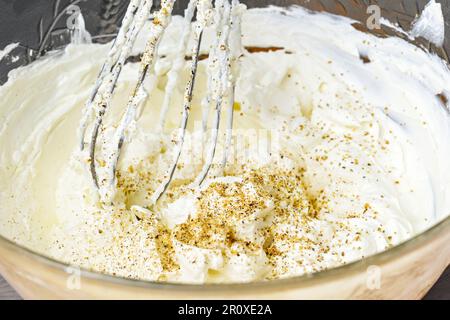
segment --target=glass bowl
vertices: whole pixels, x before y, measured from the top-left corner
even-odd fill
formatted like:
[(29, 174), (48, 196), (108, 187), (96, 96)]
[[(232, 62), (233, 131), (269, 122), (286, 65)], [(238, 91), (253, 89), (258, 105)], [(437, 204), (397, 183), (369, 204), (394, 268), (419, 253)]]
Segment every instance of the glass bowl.
[[(215, 299), (223, 298), (243, 299), (418, 299), (424, 296), (450, 262), (450, 217), (425, 232), (389, 250), (350, 264), (318, 273), (288, 279), (244, 284), (222, 284), (190, 285), (148, 282), (115, 277), (80, 269), (75, 266), (70, 266), (33, 252), (0, 235), (0, 272), (13, 287), (25, 298), (39, 298), (94, 299), (98, 298), (117, 299)], [(15, 42), (21, 44), (0, 62), (0, 84), (6, 82), (8, 71), (31, 62), (50, 50), (58, 50), (68, 43), (71, 31), (66, 27), (67, 16), (79, 6), (86, 21), (87, 28), (93, 36), (94, 41), (101, 42), (110, 41), (117, 30), (128, 1), (124, 0), (34, 0), (0, 0), (0, 48), (4, 48), (7, 44)], [(250, 7), (301, 5), (316, 11), (325, 11), (350, 17), (356, 20), (354, 27), (381, 36), (405, 36), (392, 29), (384, 26), (380, 29), (370, 30), (365, 25), (370, 14), (367, 9), (370, 5), (377, 5), (381, 8), (382, 16), (408, 30), (417, 13), (424, 7), (428, 0), (377, 0), (249, 0), (244, 2)], [(415, 44), (424, 47), (447, 61), (450, 47), (450, 3), (441, 0), (446, 20), (446, 39), (443, 47), (437, 47), (422, 39), (415, 40)], [(186, 5), (186, 1), (179, 1), (176, 10), (179, 14)]]

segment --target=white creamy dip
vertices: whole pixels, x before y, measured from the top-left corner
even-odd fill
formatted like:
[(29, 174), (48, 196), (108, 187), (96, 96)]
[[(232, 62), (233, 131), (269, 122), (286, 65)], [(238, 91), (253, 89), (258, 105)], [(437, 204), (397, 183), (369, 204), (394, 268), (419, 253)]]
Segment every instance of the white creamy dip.
[[(450, 71), (442, 60), (398, 38), (378, 38), (355, 30), (350, 19), (324, 14), (312, 14), (300, 8), (289, 9), (269, 8), (248, 10), (242, 15), (243, 44), (247, 49), (241, 58), (240, 76), (237, 81), (233, 149), (224, 174), (216, 166), (200, 189), (190, 184), (202, 168), (199, 131), (203, 114), (201, 106), (206, 90), (206, 59), (200, 62), (190, 124), (191, 142), (186, 142), (174, 181), (166, 197), (155, 207), (151, 206), (151, 196), (172, 160), (174, 144), (172, 131), (179, 126), (184, 88), (189, 66), (189, 51), (179, 81), (173, 91), (165, 131), (160, 133), (159, 122), (167, 79), (182, 32), (183, 19), (175, 16), (160, 45), (153, 88), (135, 126), (129, 130), (118, 168), (117, 193), (113, 203), (102, 203), (90, 175), (87, 150), (80, 152), (77, 131), (83, 109), (110, 45), (75, 44), (10, 73), (8, 81), (0, 90), (0, 233), (18, 243), (62, 261), (100, 272), (139, 279), (193, 283), (216, 282), (242, 282), (289, 277), (323, 270), (354, 261), (382, 251), (413, 237), (450, 214), (450, 121), (446, 101), (450, 93)], [(112, 105), (105, 118), (103, 139), (120, 119), (140, 66), (130, 62), (124, 66)], [(202, 52), (206, 54), (215, 32), (207, 29)], [(133, 54), (142, 52), (146, 37), (145, 26)], [(219, 138), (218, 164), (223, 154), (224, 133)]]

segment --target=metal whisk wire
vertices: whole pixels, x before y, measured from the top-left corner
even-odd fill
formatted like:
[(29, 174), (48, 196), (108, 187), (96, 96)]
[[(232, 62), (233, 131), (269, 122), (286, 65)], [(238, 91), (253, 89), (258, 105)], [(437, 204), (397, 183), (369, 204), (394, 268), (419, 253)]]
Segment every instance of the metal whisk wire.
[(138, 35), (147, 19), (149, 18), (153, 1), (149, 0), (133, 0), (129, 6), (123, 21), (123, 25), (116, 38), (105, 62), (102, 68), (93, 92), (89, 100), (86, 105), (80, 128), (80, 147), (82, 151), (85, 146), (85, 137), (88, 124), (91, 117), (95, 113), (95, 120), (90, 143), (90, 169), (95, 185), (99, 187), (95, 165), (95, 153), (99, 130), (102, 124), (104, 115), (111, 102), (114, 91), (123, 66), (130, 53)]
[[(181, 38), (176, 58), (168, 74), (168, 81), (161, 111), (160, 128), (162, 133), (170, 103), (172, 89), (177, 85), (180, 71), (184, 64), (186, 49), (192, 34), (193, 45), (189, 76), (184, 95), (179, 137), (174, 148), (174, 158), (161, 183), (152, 196), (152, 202), (156, 203), (167, 191), (173, 179), (181, 156), (191, 109), (204, 30), (213, 24), (216, 31), (216, 39), (209, 53), (208, 76), (208, 92), (203, 104), (209, 106), (211, 102), (215, 102), (215, 114), (210, 136), (210, 145), (204, 165), (195, 183), (199, 185), (204, 181), (211, 168), (215, 154), (222, 109), (226, 97), (234, 98), (237, 58), (231, 58), (233, 53), (238, 51), (230, 40), (230, 34), (240, 37), (240, 4), (238, 0), (216, 0), (214, 6), (211, 0), (191, 0), (185, 12), (184, 21), (186, 28)], [(92, 94), (86, 105), (80, 128), (81, 150), (85, 148), (85, 136), (90, 121), (94, 120), (92, 128), (89, 150), (91, 176), (95, 185), (99, 190), (102, 200), (111, 199), (115, 189), (117, 165), (125, 139), (127, 129), (133, 121), (136, 121), (137, 109), (146, 101), (147, 95), (143, 83), (152, 72), (159, 43), (171, 20), (173, 8), (176, 0), (161, 0), (161, 9), (155, 13), (152, 21), (149, 39), (142, 57), (139, 77), (118, 126), (114, 131), (110, 147), (103, 149), (107, 161), (105, 166), (106, 178), (99, 180), (96, 161), (96, 151), (100, 128), (103, 124), (103, 119), (111, 102), (121, 71), (145, 22), (150, 16), (151, 9), (153, 4), (151, 0), (132, 0), (124, 18), (122, 27), (101, 70)], [(227, 141), (231, 140), (229, 133), (232, 129), (234, 101), (229, 101), (229, 111)], [(226, 164), (226, 151), (222, 163)], [(196, 12), (196, 22), (192, 21)]]

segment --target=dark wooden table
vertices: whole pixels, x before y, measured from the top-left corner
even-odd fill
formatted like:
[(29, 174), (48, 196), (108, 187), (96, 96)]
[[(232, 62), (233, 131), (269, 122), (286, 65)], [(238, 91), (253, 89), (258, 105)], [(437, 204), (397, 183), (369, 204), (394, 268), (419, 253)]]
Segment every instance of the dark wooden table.
[[(442, 276), (436, 284), (430, 291), (425, 298), (427, 300), (450, 300), (450, 266)], [(0, 275), (0, 300), (16, 300), (21, 299), (19, 295), (12, 289), (4, 279)]]

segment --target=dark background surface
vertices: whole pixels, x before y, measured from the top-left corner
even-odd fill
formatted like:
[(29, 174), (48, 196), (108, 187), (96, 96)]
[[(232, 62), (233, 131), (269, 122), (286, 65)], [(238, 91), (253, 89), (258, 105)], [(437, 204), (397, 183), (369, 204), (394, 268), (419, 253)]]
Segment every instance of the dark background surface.
[[(55, 17), (55, 11), (59, 12), (70, 3), (76, 2), (81, 8), (87, 24), (88, 30), (95, 35), (101, 33), (115, 31), (128, 4), (129, 0), (72, 0), (0, 0), (0, 49), (12, 42), (19, 42), (32, 48), (37, 48), (39, 41), (40, 22), (42, 18), (42, 28), (44, 33)], [(304, 0), (240, 0), (250, 7), (264, 7), (271, 4), (286, 6), (293, 4), (300, 4), (315, 10), (323, 10), (339, 14), (344, 14), (359, 20), (365, 20), (368, 16), (365, 8), (370, 4), (378, 4), (382, 9), (382, 15), (393, 22), (397, 22), (406, 29), (414, 18), (422, 9), (429, 0)], [(450, 5), (447, 0), (436, 0), (443, 3), (444, 14), (447, 18), (447, 33), (450, 34)], [(177, 0), (174, 12), (179, 13), (183, 12), (187, 1)], [(65, 27), (65, 19), (61, 19), (60, 28)], [(160, 2), (156, 0), (156, 4)]]
[[(0, 85), (6, 81), (9, 70), (28, 63), (47, 51), (61, 47), (70, 42), (70, 32), (67, 28), (68, 13), (65, 9), (69, 4), (75, 4), (80, 7), (86, 22), (87, 29), (94, 37), (96, 41), (110, 41), (112, 37), (104, 37), (116, 32), (127, 6), (130, 0), (0, 0), (0, 50), (12, 42), (17, 42), (21, 45), (13, 51), (11, 56), (19, 57), (18, 61), (8, 57), (0, 61)], [(313, 10), (324, 11), (347, 16), (363, 22), (367, 21), (369, 15), (366, 11), (368, 5), (375, 4), (379, 5), (382, 10), (382, 16), (408, 30), (415, 17), (423, 8), (429, 0), (240, 0), (250, 7), (264, 7), (270, 4), (285, 6), (299, 4)], [(450, 37), (442, 48), (435, 48), (421, 38), (415, 42), (428, 48), (447, 60), (450, 52)], [(436, 0), (443, 4), (444, 14), (447, 22), (446, 31), (450, 35), (450, 0)], [(175, 7), (175, 13), (182, 13), (186, 6), (188, 0), (177, 0)], [(373, 33), (395, 34), (404, 37), (388, 28), (383, 27)], [(156, 0), (156, 7), (160, 1)]]

